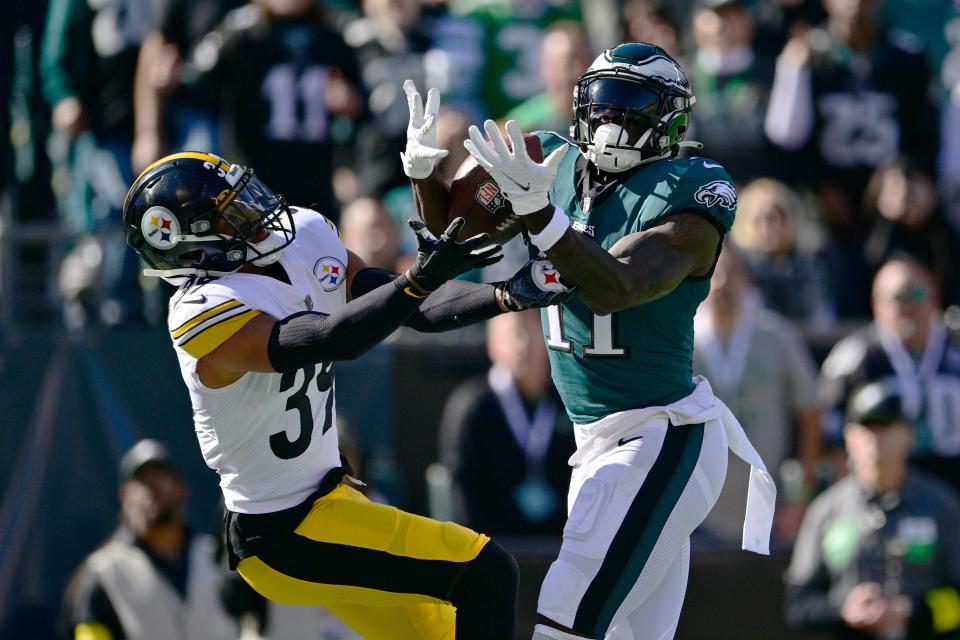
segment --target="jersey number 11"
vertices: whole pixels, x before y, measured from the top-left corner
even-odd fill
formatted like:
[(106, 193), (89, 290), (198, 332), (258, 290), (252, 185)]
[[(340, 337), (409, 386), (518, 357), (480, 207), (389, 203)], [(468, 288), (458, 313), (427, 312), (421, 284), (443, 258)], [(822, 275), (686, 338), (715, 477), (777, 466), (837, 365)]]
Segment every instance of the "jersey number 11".
[[(582, 353), (584, 357), (594, 357), (619, 358), (628, 357), (628, 348), (615, 346), (613, 339), (613, 314), (603, 315), (592, 314), (592, 333), (590, 343), (582, 345)], [(559, 306), (552, 306), (547, 308), (548, 324), (547, 345), (550, 349), (572, 353), (574, 343), (563, 335), (563, 308)]]

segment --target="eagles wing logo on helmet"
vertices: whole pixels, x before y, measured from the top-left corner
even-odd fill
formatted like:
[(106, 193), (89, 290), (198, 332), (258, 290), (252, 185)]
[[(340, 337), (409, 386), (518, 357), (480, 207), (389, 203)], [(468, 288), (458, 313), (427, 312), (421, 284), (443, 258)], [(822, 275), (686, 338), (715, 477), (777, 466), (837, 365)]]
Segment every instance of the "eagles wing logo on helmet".
[(733, 186), (729, 182), (722, 180), (716, 180), (701, 186), (694, 195), (695, 200), (707, 207), (711, 207), (718, 204), (723, 207), (729, 209), (735, 209), (737, 200), (736, 192)]
[(655, 55), (632, 64), (620, 62), (611, 61), (611, 67), (626, 67), (634, 73), (647, 77), (684, 92), (690, 91), (689, 84), (682, 69), (673, 61), (662, 55)]

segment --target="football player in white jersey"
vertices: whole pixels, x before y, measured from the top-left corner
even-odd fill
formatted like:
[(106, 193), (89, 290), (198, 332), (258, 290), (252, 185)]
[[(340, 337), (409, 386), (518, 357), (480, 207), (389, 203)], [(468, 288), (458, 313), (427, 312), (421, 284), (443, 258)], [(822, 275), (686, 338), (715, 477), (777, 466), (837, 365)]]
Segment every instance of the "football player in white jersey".
[(335, 425), (334, 362), (357, 357), (403, 324), (425, 331), (441, 331), (485, 319), (500, 313), (553, 304), (559, 294), (534, 287), (531, 264), (503, 284), (477, 284), (451, 280), (465, 271), (499, 261), (499, 248), (482, 235), (460, 242), (453, 240), (464, 222), (458, 218), (438, 240), (417, 223), (419, 249), (415, 264), (402, 275), (367, 267), (343, 245), (333, 224), (314, 210), (290, 206), (256, 177), (252, 170), (207, 153), (185, 152), (165, 157), (147, 168), (132, 185), (123, 206), (126, 240), (152, 268), (144, 272), (181, 285), (170, 301), (169, 329), (192, 402), (196, 431), (206, 463), (218, 472), (227, 507), (227, 544), (232, 565), (253, 588), (271, 600), (294, 605), (324, 605), (365, 638), (512, 639), (518, 577), (514, 558), (484, 535), (452, 523), (435, 521), (371, 502), (345, 483)]

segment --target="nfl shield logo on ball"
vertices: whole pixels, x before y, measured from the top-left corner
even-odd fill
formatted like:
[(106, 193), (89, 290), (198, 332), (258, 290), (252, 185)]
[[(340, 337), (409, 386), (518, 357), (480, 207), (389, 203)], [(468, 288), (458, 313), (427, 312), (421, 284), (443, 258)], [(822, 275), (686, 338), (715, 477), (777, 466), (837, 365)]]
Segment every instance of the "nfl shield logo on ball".
[(504, 196), (495, 182), (491, 180), (484, 182), (478, 186), (477, 191), (476, 198), (479, 203), (492, 213), (495, 213), (504, 203)]

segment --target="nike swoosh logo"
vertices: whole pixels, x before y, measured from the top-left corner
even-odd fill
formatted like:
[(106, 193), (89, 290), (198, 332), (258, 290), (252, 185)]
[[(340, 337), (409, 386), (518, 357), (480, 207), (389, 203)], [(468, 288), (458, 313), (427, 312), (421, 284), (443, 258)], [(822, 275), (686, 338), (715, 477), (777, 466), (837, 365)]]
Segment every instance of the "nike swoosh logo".
[(644, 437), (641, 435), (642, 436), (637, 436), (629, 438), (621, 438), (618, 442), (618, 446), (622, 446), (630, 442), (637, 440), (640, 440)]
[(531, 184), (529, 183), (525, 186), (521, 184), (510, 176), (506, 174), (503, 174), (512, 182), (513, 182), (516, 186), (525, 191), (529, 191)]
[(197, 297), (190, 299), (184, 299), (183, 302), (189, 304), (204, 304), (208, 301), (205, 295), (202, 294)]
[(408, 287), (404, 287), (403, 292), (407, 295), (416, 299), (426, 298), (428, 294), (420, 294), (414, 291), (411, 287), (407, 286)]
[(702, 165), (706, 168), (719, 168), (722, 166), (719, 164), (711, 163), (711, 162), (704, 160)]

